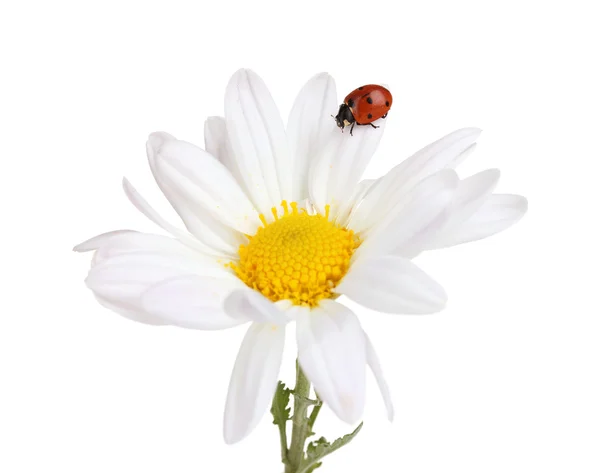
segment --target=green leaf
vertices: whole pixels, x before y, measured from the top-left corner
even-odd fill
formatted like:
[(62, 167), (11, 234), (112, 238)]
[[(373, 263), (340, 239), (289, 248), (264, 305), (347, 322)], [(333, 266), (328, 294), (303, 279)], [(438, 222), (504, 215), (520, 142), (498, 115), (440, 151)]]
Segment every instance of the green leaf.
[(348, 444), (360, 431), (363, 425), (362, 421), (353, 432), (335, 440), (333, 443), (329, 443), (324, 436), (310, 443), (307, 448), (306, 457), (303, 462), (300, 471), (302, 473), (311, 473), (321, 465), (320, 460), (342, 447)]
[(288, 459), (288, 446), (286, 425), (287, 421), (291, 419), (291, 409), (289, 406), (292, 390), (288, 389), (283, 382), (279, 381), (273, 399), (271, 410), (273, 417), (273, 424), (277, 425), (279, 430), (281, 453), (281, 461), (287, 466), (289, 462)]
[(326, 449), (331, 447), (331, 445), (324, 436), (319, 438), (320, 439), (310, 442), (307, 448), (307, 457), (317, 457), (320, 453)]
[(285, 427), (286, 422), (291, 419), (291, 407), (287, 407), (289, 406), (292, 390), (288, 389), (283, 382), (279, 381), (276, 390), (273, 400), (271, 411), (274, 419), (273, 424)]
[(311, 473), (313, 472), (322, 465), (322, 462), (317, 462), (309, 467), (310, 468), (306, 470), (305, 469), (306, 473)]

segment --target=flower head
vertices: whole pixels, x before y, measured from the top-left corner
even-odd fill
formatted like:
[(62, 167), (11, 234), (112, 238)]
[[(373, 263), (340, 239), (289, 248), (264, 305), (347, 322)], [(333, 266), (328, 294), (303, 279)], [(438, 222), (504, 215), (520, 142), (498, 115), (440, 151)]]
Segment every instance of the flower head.
[(146, 146), (149, 164), (158, 186), (181, 218), (185, 229), (164, 220), (125, 179), (123, 185), (130, 202), (170, 236), (123, 230), (102, 234), (75, 247), (77, 251), (94, 251), (93, 265), (85, 282), (101, 304), (130, 319), (149, 324), (168, 324), (188, 328), (214, 330), (249, 323), (231, 378), (225, 413), (224, 432), (227, 443), (243, 439), (256, 425), (270, 404), (280, 369), (286, 325), (295, 321), (299, 362), (321, 399), (343, 420), (352, 424), (362, 416), (365, 396), (365, 369), (370, 366), (382, 392), (390, 420), (393, 416), (392, 402), (376, 355), (356, 316), (335, 298), (343, 295), (366, 307), (388, 313), (428, 314), (441, 310), (447, 301), (444, 289), (411, 261), (422, 252), (484, 238), (508, 228), (526, 212), (526, 201), (522, 196), (492, 194), (500, 173), (491, 169), (461, 180), (453, 169), (473, 150), (480, 131), (471, 127), (459, 130), (422, 149), (377, 180), (359, 180), (383, 135), (385, 120), (377, 120), (379, 128), (357, 127), (352, 135), (340, 133), (331, 115), (338, 103), (334, 81), (327, 73), (314, 76), (300, 91), (285, 127), (264, 82), (252, 71), (240, 70), (230, 80), (225, 97), (225, 117), (210, 117), (205, 124), (205, 150), (162, 132), (151, 134)]
[(296, 305), (312, 307), (316, 307), (322, 299), (334, 297), (334, 289), (349, 269), (352, 255), (360, 243), (360, 239), (353, 231), (341, 226), (330, 220), (327, 205), (325, 215), (311, 214), (304, 208), (298, 209), (298, 204), (293, 201), (290, 205), (283, 200), (281, 215), (274, 207), (273, 214), (275, 221), (268, 223), (264, 215), (260, 216), (264, 227), (259, 227), (256, 234), (249, 238), (249, 243), (240, 246), (239, 261), (230, 264), (237, 276), (249, 287), (259, 292), (272, 301), (288, 300)]

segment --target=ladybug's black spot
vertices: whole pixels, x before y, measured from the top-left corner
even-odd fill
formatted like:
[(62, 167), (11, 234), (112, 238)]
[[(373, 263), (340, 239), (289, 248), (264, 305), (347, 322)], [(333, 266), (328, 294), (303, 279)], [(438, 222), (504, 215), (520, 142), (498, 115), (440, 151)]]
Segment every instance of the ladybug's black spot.
[(367, 103), (371, 104), (373, 103), (373, 99), (370, 97), (367, 98)]
[(386, 106), (389, 107), (390, 105), (389, 101), (386, 101)]
[(362, 86), (358, 88), (358, 90), (362, 90), (363, 88), (363, 86)]
[(351, 109), (354, 105), (354, 101), (353, 99), (349, 99), (347, 104)]
[(369, 113), (367, 117), (369, 118), (367, 119), (371, 119), (372, 118), (372, 114)]

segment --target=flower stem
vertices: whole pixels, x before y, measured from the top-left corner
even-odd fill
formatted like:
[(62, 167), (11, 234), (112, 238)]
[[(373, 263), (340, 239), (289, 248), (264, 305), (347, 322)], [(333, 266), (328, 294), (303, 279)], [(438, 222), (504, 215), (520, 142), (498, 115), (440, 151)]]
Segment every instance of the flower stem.
[[(309, 405), (314, 403), (309, 400), (310, 390), (310, 383), (304, 374), (298, 362), (296, 362), (296, 385), (294, 389), (294, 411), (292, 419), (293, 424), (292, 431), (291, 442), (288, 455), (288, 464), (284, 473), (296, 473), (300, 470), (301, 464), (304, 458), (304, 451), (307, 438), (310, 432), (310, 422), (306, 414)], [(311, 417), (313, 424), (319, 411), (315, 414), (313, 409)], [(315, 410), (319, 406), (315, 406)]]

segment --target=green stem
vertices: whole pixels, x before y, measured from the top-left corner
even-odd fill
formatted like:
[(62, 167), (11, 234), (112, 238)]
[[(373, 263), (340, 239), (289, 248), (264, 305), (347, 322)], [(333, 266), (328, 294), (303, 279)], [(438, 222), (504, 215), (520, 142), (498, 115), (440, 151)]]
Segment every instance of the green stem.
[[(319, 397), (315, 400), (309, 399), (311, 384), (296, 360), (296, 385), (294, 390), (287, 389), (282, 381), (278, 383), (271, 410), (274, 418), (274, 423), (279, 427), (282, 462), (285, 466), (285, 473), (312, 473), (321, 466), (323, 458), (351, 442), (362, 428), (362, 423), (352, 432), (339, 438), (332, 442), (327, 441), (324, 436), (306, 446), (307, 439), (314, 434), (313, 428), (323, 403)], [(292, 424), (291, 441), (288, 449), (286, 425), (290, 418), (289, 402), (292, 393), (294, 397), (294, 410), (291, 418)], [(309, 416), (307, 412), (310, 405), (312, 409)]]
[[(294, 411), (292, 419), (293, 424), (291, 442), (287, 457), (288, 461), (285, 472), (288, 473), (295, 473), (299, 471), (302, 462), (304, 458), (304, 450), (307, 438), (310, 431), (309, 424), (309, 420), (306, 415), (308, 407), (311, 403), (309, 399), (310, 391), (310, 383), (304, 374), (298, 362), (296, 362), (296, 385), (294, 389)], [(314, 409), (318, 409), (316, 405)]]

